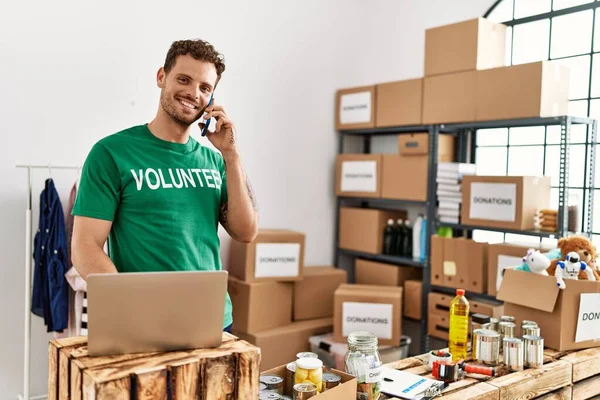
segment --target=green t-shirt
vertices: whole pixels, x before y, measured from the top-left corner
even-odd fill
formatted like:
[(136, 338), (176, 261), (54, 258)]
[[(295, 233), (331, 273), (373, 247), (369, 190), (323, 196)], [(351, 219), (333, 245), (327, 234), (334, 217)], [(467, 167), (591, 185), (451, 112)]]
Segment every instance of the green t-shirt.
[[(185, 144), (171, 143), (155, 137), (144, 123), (103, 138), (92, 147), (82, 170), (79, 188), (72, 215), (82, 216), (112, 221), (112, 227), (108, 240), (109, 255), (119, 272), (175, 271), (194, 270), (221, 270), (220, 241), (217, 234), (220, 208), (227, 199), (225, 165), (220, 154), (200, 144), (192, 138)], [(232, 324), (232, 307), (230, 298), (227, 293), (225, 311), (224, 328)]]

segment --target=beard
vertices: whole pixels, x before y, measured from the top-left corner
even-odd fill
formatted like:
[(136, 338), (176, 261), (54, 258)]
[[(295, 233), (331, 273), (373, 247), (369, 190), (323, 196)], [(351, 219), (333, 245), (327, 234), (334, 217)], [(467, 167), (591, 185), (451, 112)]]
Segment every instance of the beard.
[(200, 119), (204, 111), (205, 110), (197, 110), (197, 113), (187, 115), (178, 110), (179, 106), (179, 102), (175, 98), (175, 97), (168, 92), (161, 90), (160, 102), (161, 106), (164, 111), (170, 118), (173, 122), (183, 127), (188, 128), (192, 124)]

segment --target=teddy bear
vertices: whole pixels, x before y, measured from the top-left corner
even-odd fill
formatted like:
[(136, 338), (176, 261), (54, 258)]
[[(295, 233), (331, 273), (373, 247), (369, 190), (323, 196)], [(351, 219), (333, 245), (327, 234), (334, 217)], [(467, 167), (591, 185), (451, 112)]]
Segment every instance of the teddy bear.
[[(595, 248), (589, 239), (583, 236), (573, 236), (566, 238), (562, 238), (558, 240), (558, 247), (563, 257), (560, 259), (555, 259), (551, 261), (550, 265), (546, 270), (550, 276), (555, 276), (558, 261), (564, 261), (565, 255), (575, 251), (579, 256), (579, 260), (587, 265), (591, 268), (596, 279), (596, 281), (600, 281), (600, 271), (598, 271), (596, 263), (596, 250)], [(578, 277), (579, 280), (588, 280), (587, 274), (584, 270), (580, 270)]]

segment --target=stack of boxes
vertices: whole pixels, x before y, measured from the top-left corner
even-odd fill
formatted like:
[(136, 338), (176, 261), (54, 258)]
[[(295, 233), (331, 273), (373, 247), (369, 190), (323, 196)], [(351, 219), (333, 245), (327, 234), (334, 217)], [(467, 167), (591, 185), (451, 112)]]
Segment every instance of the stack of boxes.
[(261, 229), (253, 243), (242, 243), (232, 240), (230, 259), (228, 271), (230, 275), (228, 289), (233, 305), (233, 334), (261, 348), (261, 370), (273, 368), (295, 359), (298, 352), (309, 350), (309, 338), (314, 335), (333, 332), (333, 299), (335, 290), (342, 284), (348, 282), (345, 271), (329, 266), (304, 266), (305, 234), (287, 230), (267, 230)]

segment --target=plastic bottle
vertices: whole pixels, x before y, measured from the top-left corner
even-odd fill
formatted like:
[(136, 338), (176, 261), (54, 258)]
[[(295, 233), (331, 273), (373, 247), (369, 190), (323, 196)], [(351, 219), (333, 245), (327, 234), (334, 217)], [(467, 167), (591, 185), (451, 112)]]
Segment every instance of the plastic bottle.
[(455, 362), (461, 359), (466, 359), (467, 355), (468, 332), (469, 306), (468, 300), (465, 297), (465, 289), (456, 289), (456, 296), (452, 301), (450, 306), (449, 325), (449, 350), (452, 356), (452, 361)]
[(404, 224), (402, 219), (397, 219), (395, 228), (396, 234), (396, 236), (394, 248), (393, 255), (398, 256), (402, 256), (402, 249), (404, 237)]
[(413, 227), (412, 236), (412, 259), (420, 259), (421, 255), (421, 231), (423, 228), (423, 215), (419, 214), (417, 218)]
[(383, 236), (383, 247), (382, 251), (384, 255), (391, 255), (393, 254), (396, 241), (396, 234), (395, 230), (393, 226), (394, 222), (393, 219), (388, 219), (386, 228), (384, 229)]
[(413, 247), (412, 249), (413, 237), (413, 230), (410, 224), (410, 220), (407, 218), (404, 222), (404, 234), (402, 250), (402, 256), (405, 257), (412, 258), (412, 253)]
[(427, 228), (427, 218), (424, 217), (422, 224), (421, 231), (420, 239), (419, 239), (421, 244), (420, 247), (420, 251), (419, 260), (424, 261), (426, 257), (425, 251), (426, 247), (426, 241), (428, 237)]

